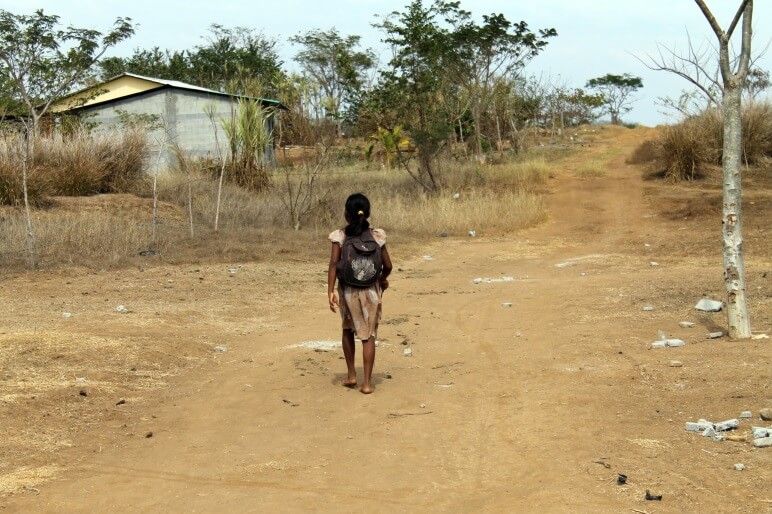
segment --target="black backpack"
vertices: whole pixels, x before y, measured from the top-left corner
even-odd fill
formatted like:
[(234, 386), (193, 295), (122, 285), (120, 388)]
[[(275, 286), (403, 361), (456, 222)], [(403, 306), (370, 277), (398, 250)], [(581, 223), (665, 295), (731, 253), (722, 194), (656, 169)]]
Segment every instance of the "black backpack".
[(373, 237), (372, 231), (368, 229), (359, 236), (347, 236), (342, 244), (341, 257), (337, 265), (337, 275), (340, 280), (347, 285), (362, 288), (371, 286), (377, 282), (381, 275), (382, 267), (381, 247)]

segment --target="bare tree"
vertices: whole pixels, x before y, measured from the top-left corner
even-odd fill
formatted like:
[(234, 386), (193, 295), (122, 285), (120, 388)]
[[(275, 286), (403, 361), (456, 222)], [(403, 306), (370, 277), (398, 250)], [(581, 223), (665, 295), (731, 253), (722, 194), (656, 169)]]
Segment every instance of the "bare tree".
[[(723, 244), (723, 265), (729, 333), (730, 337), (741, 339), (750, 338), (751, 334), (746, 293), (743, 247), (741, 202), (742, 190), (742, 139), (741, 106), (751, 64), (751, 51), (753, 0), (742, 0), (726, 32), (722, 29), (704, 0), (694, 0), (708, 22), (718, 41), (718, 73), (714, 73), (706, 66), (705, 51), (694, 47), (689, 39), (688, 55), (680, 56), (669, 50), (665, 55), (660, 47), (659, 60), (649, 56), (651, 63), (646, 64), (652, 69), (668, 71), (686, 79), (705, 96), (709, 104), (720, 106), (723, 116), (723, 149), (722, 154), (723, 184), (722, 234)], [(740, 55), (730, 56), (730, 42), (740, 24)]]
[[(722, 220), (724, 280), (730, 338), (750, 339), (751, 333), (746, 294), (742, 228), (741, 194), (742, 190), (742, 141), (741, 104), (742, 94), (749, 70), (751, 53), (753, 0), (743, 0), (726, 32), (722, 29), (703, 0), (695, 0), (719, 41), (719, 65), (722, 81), (721, 85), (724, 131), (722, 165), (724, 178)], [(741, 22), (741, 45), (739, 57), (734, 61), (730, 58), (729, 43), (737, 26)]]
[[(723, 117), (723, 146), (722, 153), (723, 187), (722, 230), (724, 280), (729, 331), (730, 338), (746, 339), (751, 337), (750, 321), (746, 293), (742, 227), (742, 135), (741, 112), (743, 92), (748, 89), (749, 74), (753, 63), (751, 53), (753, 0), (742, 0), (726, 32), (722, 29), (704, 0), (694, 0), (708, 22), (718, 41), (718, 72), (714, 71), (707, 66), (707, 50), (695, 48), (690, 39), (688, 53), (682, 57), (670, 50), (659, 49), (659, 59), (649, 56), (650, 63), (645, 63), (651, 69), (671, 72), (684, 78), (697, 88), (706, 98), (708, 105), (720, 106)], [(739, 24), (740, 28), (740, 55), (730, 55), (730, 43)]]

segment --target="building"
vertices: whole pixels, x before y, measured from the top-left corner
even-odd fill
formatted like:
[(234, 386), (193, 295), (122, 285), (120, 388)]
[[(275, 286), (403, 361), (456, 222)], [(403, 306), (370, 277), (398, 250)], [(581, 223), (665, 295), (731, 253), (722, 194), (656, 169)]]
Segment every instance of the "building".
[[(223, 156), (228, 156), (228, 140), (221, 123), (221, 119), (230, 119), (238, 110), (239, 102), (254, 101), (273, 111), (287, 108), (278, 101), (223, 93), (178, 81), (153, 78), (129, 73), (124, 73), (105, 82), (69, 95), (52, 105), (51, 112), (77, 114), (96, 124), (96, 130), (118, 127), (127, 116), (149, 115), (155, 118), (160, 126), (149, 133), (150, 147), (162, 169), (168, 169), (174, 162), (174, 146), (190, 157), (218, 157), (218, 144)], [(275, 162), (272, 142), (266, 149), (266, 159), (270, 162)], [(273, 134), (274, 118), (273, 114), (266, 119), (267, 129)]]

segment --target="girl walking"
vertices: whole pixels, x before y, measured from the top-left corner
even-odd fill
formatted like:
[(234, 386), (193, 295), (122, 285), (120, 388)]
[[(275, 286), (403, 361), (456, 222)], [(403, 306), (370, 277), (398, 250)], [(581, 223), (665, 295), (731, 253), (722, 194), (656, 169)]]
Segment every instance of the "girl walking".
[[(387, 278), (393, 268), (386, 246), (386, 233), (380, 229), (371, 229), (369, 225), (370, 203), (365, 195), (357, 193), (349, 196), (345, 205), (346, 227), (332, 232), (329, 236), (332, 246), (328, 274), (328, 296), (330, 309), (335, 313), (339, 306), (342, 320), (342, 345), (348, 371), (344, 386), (356, 388), (357, 380), (355, 365), (356, 338), (362, 342), (364, 380), (360, 391), (368, 395), (373, 392), (371, 379), (375, 356), (375, 340), (381, 315), (382, 294), (389, 286)], [(335, 289), (336, 278), (338, 283), (337, 293)]]

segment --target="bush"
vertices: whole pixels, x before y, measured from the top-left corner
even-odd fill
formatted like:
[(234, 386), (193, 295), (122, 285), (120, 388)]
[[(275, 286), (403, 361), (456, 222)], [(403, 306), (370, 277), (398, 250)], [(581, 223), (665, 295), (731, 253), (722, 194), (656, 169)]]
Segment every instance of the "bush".
[[(144, 187), (148, 179), (145, 169), (148, 146), (145, 132), (136, 128), (120, 132), (90, 134), (84, 130), (69, 133), (37, 138), (28, 177), (28, 193), (31, 204), (38, 205), (45, 203), (45, 196), (85, 196), (102, 193), (136, 193)], [(24, 141), (21, 135), (10, 135), (0, 141), (0, 205), (19, 205), (23, 203), (21, 173), (24, 156)]]
[(772, 156), (772, 105), (768, 102), (753, 102), (744, 110), (742, 120), (743, 142), (743, 158), (748, 165), (758, 164), (762, 162), (767, 158)]
[[(22, 170), (24, 161), (24, 142), (22, 138), (10, 136), (0, 139), (0, 205), (18, 206), (23, 204)], [(49, 189), (48, 177), (39, 167), (31, 166), (28, 172), (27, 188), (29, 203), (34, 206), (44, 205)]]
[[(628, 162), (635, 163), (653, 162), (651, 170), (671, 180), (691, 180), (703, 177), (708, 168), (721, 165), (723, 152), (723, 120), (720, 110), (712, 109), (699, 115), (687, 119), (678, 124), (667, 127), (657, 141), (653, 142), (654, 159), (651, 159), (652, 148), (647, 147), (648, 141), (638, 147)], [(754, 102), (744, 108), (742, 115), (742, 157), (745, 165), (757, 165), (772, 155), (772, 105), (768, 102)]]
[(658, 143), (654, 140), (645, 140), (635, 148), (630, 156), (624, 161), (628, 164), (648, 164), (656, 161), (658, 157)]
[(715, 162), (720, 154), (719, 146), (717, 146), (709, 121), (711, 117), (701, 116), (666, 128), (658, 140), (659, 152), (658, 161), (662, 162), (664, 177), (673, 180), (692, 180), (702, 177), (705, 164)]

